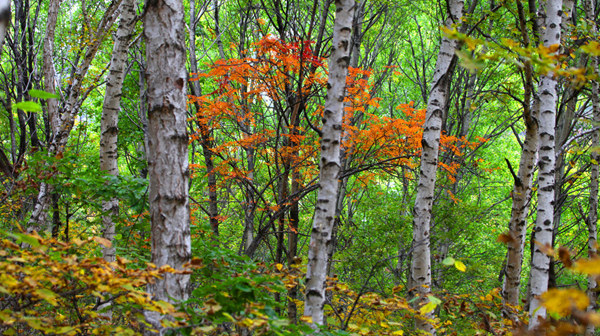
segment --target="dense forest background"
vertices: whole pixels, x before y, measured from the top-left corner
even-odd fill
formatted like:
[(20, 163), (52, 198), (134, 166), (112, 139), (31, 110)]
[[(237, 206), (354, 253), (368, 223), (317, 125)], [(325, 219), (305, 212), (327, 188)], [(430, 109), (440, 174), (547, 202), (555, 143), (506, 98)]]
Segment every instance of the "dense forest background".
[(288, 1), (274, 0), (112, 0), (0, 0), (0, 59), (0, 331), (7, 335), (131, 335), (135, 334), (212, 335), (521, 335), (593, 335), (598, 325), (596, 277), (600, 275), (600, 260), (596, 255), (600, 134), (598, 3), (594, 0), (313, 0)]

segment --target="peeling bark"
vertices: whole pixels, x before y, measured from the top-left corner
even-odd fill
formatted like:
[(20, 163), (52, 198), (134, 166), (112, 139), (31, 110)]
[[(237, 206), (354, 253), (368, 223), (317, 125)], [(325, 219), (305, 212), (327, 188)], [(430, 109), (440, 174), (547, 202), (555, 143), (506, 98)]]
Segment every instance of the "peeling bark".
[[(188, 137), (186, 125), (187, 84), (186, 55), (184, 36), (184, 8), (181, 0), (155, 0), (146, 2), (146, 14), (144, 18), (144, 33), (147, 43), (146, 49), (148, 94), (149, 194), (151, 225), (152, 257), (151, 261), (158, 267), (169, 265), (177, 270), (181, 270), (184, 264), (191, 259), (191, 242), (189, 220), (189, 196)], [(185, 274), (166, 274), (163, 278), (148, 286), (148, 291), (154, 299), (172, 302), (188, 299), (189, 291), (190, 276)], [(160, 322), (163, 317), (155, 312), (146, 312), (146, 319), (155, 328), (161, 330)], [(146, 334), (155, 334), (151, 330)]]

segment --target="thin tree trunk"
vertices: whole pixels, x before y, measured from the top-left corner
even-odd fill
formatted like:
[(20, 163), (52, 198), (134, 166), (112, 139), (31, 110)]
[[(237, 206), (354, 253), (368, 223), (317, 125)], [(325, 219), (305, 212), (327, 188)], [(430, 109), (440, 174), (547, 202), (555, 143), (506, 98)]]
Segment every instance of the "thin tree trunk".
[[(518, 306), (524, 246), (526, 237), (527, 217), (533, 181), (533, 175), (535, 167), (539, 140), (538, 127), (538, 113), (539, 109), (536, 102), (535, 106), (531, 106), (531, 98), (534, 91), (533, 70), (530, 60), (526, 60), (524, 65), (525, 79), (523, 106), (523, 117), (526, 129), (518, 173), (515, 177), (515, 182), (512, 193), (513, 200), (509, 225), (510, 238), (507, 244), (508, 251), (502, 293), (504, 305)], [(529, 46), (529, 41), (523, 5), (518, 0), (517, 4), (521, 34), (524, 39), (525, 47)], [(512, 319), (517, 318), (507, 306), (504, 310), (505, 315)]]
[[(108, 76), (101, 120), (100, 149), (100, 169), (113, 176), (119, 175), (118, 164), (117, 148), (118, 130), (118, 123), (123, 83), (125, 75), (125, 66), (127, 58), (128, 45), (132, 35), (136, 20), (135, 18), (136, 14), (133, 0), (123, 0), (121, 8), (121, 17), (115, 40)], [(113, 218), (117, 216), (119, 211), (119, 202), (117, 198), (103, 201), (103, 217), (104, 237), (112, 242), (115, 234), (115, 226)], [(103, 256), (106, 261), (110, 262), (115, 261), (116, 255), (116, 251), (114, 246), (103, 248)]]
[[(449, 83), (452, 76), (453, 63), (455, 62), (455, 51), (459, 42), (443, 37), (436, 64), (432, 86), (428, 102), (422, 140), (421, 165), (414, 210), (412, 252), (410, 282), (411, 286), (410, 290), (414, 290), (419, 299), (413, 304), (417, 307), (423, 304), (431, 290), (430, 226), (439, 150), (443, 114), (447, 100)], [(454, 23), (461, 22), (464, 0), (449, 0), (449, 17), (445, 24), (448, 28)], [(419, 318), (416, 322), (416, 328), (427, 334), (435, 335), (435, 329), (429, 321)], [(434, 317), (433, 312), (424, 316), (429, 319)]]
[[(199, 120), (198, 124), (200, 133), (200, 137), (204, 160), (207, 172), (209, 202), (208, 211), (209, 221), (214, 234), (218, 237), (219, 231), (219, 221), (218, 216), (219, 212), (218, 205), (217, 184), (216, 175), (214, 171), (213, 148), (209, 126), (205, 123)], [(198, 73), (195, 39), (196, 24), (195, 19), (196, 15), (195, 0), (190, 0), (190, 28), (189, 32), (190, 54), (190, 69), (192, 73)], [(193, 94), (201, 96), (201, 89), (199, 81), (193, 81), (192, 86)], [(201, 107), (197, 105), (198, 110)]]
[[(599, 168), (600, 156), (598, 152), (594, 150), (591, 154), (592, 164), (591, 163), (590, 183), (589, 214), (587, 219), (588, 233), (588, 257), (592, 258), (597, 256), (597, 226), (598, 216)], [(597, 79), (591, 80), (591, 95), (593, 111), (593, 119), (596, 125), (600, 123), (600, 86)], [(597, 283), (594, 277), (588, 277), (587, 294), (590, 301), (587, 311), (592, 312), (596, 309), (596, 302), (598, 298)], [(589, 0), (585, 0), (584, 5), (586, 12), (586, 18), (591, 22), (595, 22), (595, 1)], [(590, 56), (590, 64), (593, 74), (598, 74), (598, 57), (594, 56)], [(592, 147), (598, 148), (600, 145), (600, 136), (598, 131), (592, 133)], [(594, 335), (595, 329), (594, 324), (589, 324), (586, 328), (585, 335), (590, 336)], [(591, 24), (591, 36), (595, 36), (597, 29), (595, 24)]]
[[(300, 218), (299, 211), (299, 205), (298, 201), (291, 201), (293, 202), (290, 208), (289, 219), (288, 251), (288, 267), (292, 268), (296, 262), (298, 250), (298, 240), (299, 218)], [(296, 323), (297, 317), (297, 308), (295, 303), (293, 300), (297, 299), (298, 291), (298, 287), (297, 286), (288, 290), (288, 303), (287, 308), (288, 314), (288, 318), (292, 323)], [(300, 187), (299, 183), (300, 179), (299, 167), (295, 166), (292, 173), (292, 179), (291, 194), (294, 195), (298, 193)]]
[(331, 242), (337, 196), (339, 186), (340, 156), (343, 107), (343, 100), (345, 93), (346, 76), (348, 71), (351, 30), (355, 4), (354, 0), (337, 0), (336, 5), (336, 14), (333, 35), (332, 53), (330, 58), (327, 97), (323, 114), (320, 169), (320, 182), (309, 249), (306, 282), (306, 293), (304, 316), (312, 317), (312, 323), (315, 328), (324, 323), (325, 286), (327, 273), (327, 257), (328, 247)]
[[(43, 58), (44, 87), (46, 92), (55, 93), (56, 89), (55, 84), (55, 78), (56, 74), (53, 61), (54, 51), (54, 43), (55, 29), (61, 0), (51, 0), (48, 9), (46, 29), (46, 35), (44, 39)], [(48, 207), (50, 203), (49, 200), (53, 187), (46, 182), (42, 181), (33, 211), (29, 221), (28, 232), (39, 231), (46, 220)], [(57, 124), (56, 117), (58, 113), (58, 99), (51, 98), (46, 101), (46, 110), (50, 123), (50, 130), (53, 138), (58, 133), (59, 127)], [(52, 140), (48, 139), (49, 143)]]
[[(186, 89), (187, 76), (184, 34), (184, 11), (182, 0), (155, 0), (146, 2), (146, 14), (144, 18), (144, 33), (147, 43), (146, 49), (148, 94), (149, 190), (152, 242), (152, 262), (158, 267), (169, 265), (177, 270), (181, 270), (183, 265), (191, 259), (191, 242), (189, 220), (189, 196), (188, 137), (186, 125), (187, 114), (186, 109), (187, 100)], [(165, 274), (163, 278), (148, 286), (148, 291), (155, 299), (173, 302), (187, 299), (189, 292), (189, 284), (190, 276), (186, 274)], [(146, 312), (146, 319), (155, 328), (161, 330), (162, 316), (155, 312)], [(146, 334), (156, 334), (150, 330)]]
[[(99, 48), (110, 28), (116, 19), (116, 12), (122, 0), (115, 0), (107, 8), (94, 33), (92, 41), (87, 47), (81, 61), (70, 78), (71, 82), (65, 91), (64, 105), (60, 108), (57, 99), (47, 99), (47, 112), (52, 132), (48, 147), (48, 155), (60, 157), (64, 152), (77, 115), (81, 106), (87, 95), (82, 88), (84, 79)], [(55, 85), (56, 75), (53, 60), (53, 54), (55, 30), (61, 0), (51, 0), (49, 5), (46, 35), (44, 42), (43, 56), (44, 82), (46, 91), (54, 93), (56, 89)], [(40, 184), (40, 188), (34, 209), (29, 221), (28, 231), (40, 230), (46, 222), (47, 212), (50, 203), (49, 196), (55, 187), (44, 181)]]
[[(143, 133), (143, 157), (140, 159), (147, 162), (149, 149), (148, 140), (148, 125), (147, 104), (148, 94), (147, 96), (146, 77), (146, 64), (143, 52), (140, 52), (138, 61), (139, 65), (138, 83), (139, 89), (139, 104), (138, 115)], [(141, 178), (146, 179), (148, 175), (148, 165), (143, 165), (139, 173)], [(144, 50), (143, 46), (144, 40), (139, 38), (138, 45), (140, 50)]]
[[(530, 275), (531, 283), (530, 306), (529, 311), (531, 316), (529, 326), (531, 330), (539, 324), (538, 318), (546, 318), (546, 310), (540, 303), (539, 296), (548, 289), (550, 258), (544, 251), (544, 246), (551, 246), (552, 242), (555, 186), (555, 147), (556, 99), (556, 80), (551, 72), (546, 75), (541, 76), (538, 95), (540, 111), (539, 120), (540, 143), (539, 154), (539, 164), (540, 170), (538, 178), (538, 207), (536, 225), (534, 230), (536, 239)], [(561, 26), (562, 0), (547, 0), (545, 9), (546, 15), (543, 33), (543, 45), (547, 47), (560, 44)]]

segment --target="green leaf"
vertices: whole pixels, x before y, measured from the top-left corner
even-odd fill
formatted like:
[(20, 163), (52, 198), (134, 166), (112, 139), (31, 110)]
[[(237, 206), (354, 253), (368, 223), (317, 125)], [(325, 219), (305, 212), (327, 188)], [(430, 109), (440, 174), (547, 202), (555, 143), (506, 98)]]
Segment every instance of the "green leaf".
[(42, 111), (42, 109), (41, 105), (35, 102), (29, 101), (24, 101), (22, 102), (16, 103), (12, 105), (13, 109), (24, 110), (22, 111), (31, 112), (38, 112)]
[(78, 328), (69, 326), (65, 326), (63, 327), (59, 327), (54, 329), (53, 332), (59, 334), (71, 333), (72, 332), (78, 330), (76, 329)]
[(460, 60), (460, 65), (470, 71), (471, 73), (480, 71), (481, 70), (485, 67), (485, 63), (482, 61), (475, 58), (471, 56), (471, 54), (458, 50), (456, 50), (455, 53), (458, 57)]
[(446, 257), (442, 262), (443, 264), (447, 266), (451, 266), (455, 264), (456, 260), (454, 258), (450, 257)]
[(38, 296), (48, 302), (54, 306), (55, 306), (59, 305), (56, 299), (58, 295), (49, 289), (42, 288), (40, 289), (36, 289), (35, 292)]
[(435, 304), (436, 306), (442, 303), (442, 300), (441, 300), (436, 297), (432, 295), (429, 295), (427, 296), (430, 302)]
[(40, 245), (39, 241), (34, 237), (30, 235), (19, 233), (10, 233), (9, 235), (15, 238), (18, 242), (22, 242), (27, 244), (33, 247), (39, 247)]
[(11, 328), (9, 329), (5, 331), (4, 331), (3, 335), (8, 336), (12, 336), (17, 334), (15, 329), (13, 328)]
[(50, 93), (45, 91), (32, 89), (33, 90), (29, 90), (29, 95), (32, 97), (42, 99), (47, 99), (56, 98), (56, 99), (60, 98), (60, 96), (56, 94)]

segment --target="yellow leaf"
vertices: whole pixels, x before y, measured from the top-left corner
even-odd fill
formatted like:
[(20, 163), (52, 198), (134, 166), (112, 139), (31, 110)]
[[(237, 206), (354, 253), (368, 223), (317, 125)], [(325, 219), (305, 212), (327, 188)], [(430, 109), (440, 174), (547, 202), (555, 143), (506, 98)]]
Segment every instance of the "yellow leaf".
[(105, 246), (103, 247), (108, 248), (112, 247), (112, 242), (109, 240), (105, 238), (101, 237), (93, 237), (93, 240), (99, 244)]
[(394, 331), (392, 334), (392, 335), (396, 335), (400, 336), (404, 335), (404, 332), (401, 330), (397, 330), (398, 331)]
[(590, 275), (600, 274), (600, 258), (593, 258), (591, 259), (584, 259), (580, 260), (575, 263), (574, 270), (585, 274)]
[(278, 271), (281, 271), (283, 267), (283, 265), (279, 263), (278, 262), (275, 266)]
[(302, 321), (306, 323), (311, 324), (313, 323), (312, 318), (311, 316), (303, 316), (299, 319)]
[(436, 304), (432, 302), (428, 302), (427, 304), (420, 308), (420, 310), (419, 310), (421, 315), (425, 315), (431, 312), (436, 308)]
[(541, 295), (542, 304), (549, 312), (557, 314), (561, 316), (566, 316), (570, 314), (574, 308), (581, 310), (585, 310), (589, 304), (589, 299), (585, 293), (576, 289), (551, 289)]
[(460, 261), (456, 261), (454, 264), (455, 268), (462, 272), (464, 272), (466, 271), (466, 267), (464, 263)]
[(49, 289), (41, 288), (42, 289), (37, 289), (34, 291), (38, 297), (40, 297), (54, 306), (55, 306), (59, 305), (56, 299), (57, 298), (57, 294), (50, 290)]
[(160, 312), (160, 313), (165, 314), (175, 311), (175, 310), (174, 306), (170, 303), (163, 301), (155, 301), (155, 305), (159, 308)]

